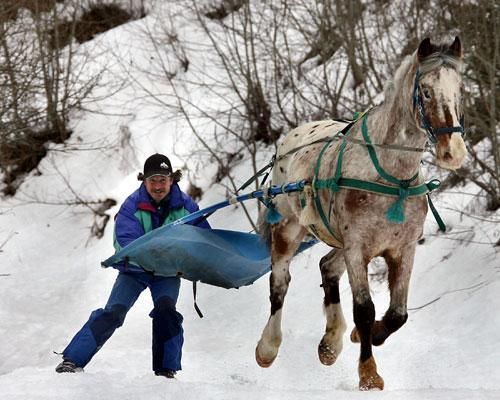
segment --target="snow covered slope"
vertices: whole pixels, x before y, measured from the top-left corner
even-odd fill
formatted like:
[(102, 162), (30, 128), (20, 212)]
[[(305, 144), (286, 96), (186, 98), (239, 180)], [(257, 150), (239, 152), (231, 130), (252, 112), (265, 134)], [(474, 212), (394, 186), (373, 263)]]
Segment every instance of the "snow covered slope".
[[(14, 199), (3, 199), (0, 208), (0, 394), (2, 400), (104, 399), (108, 400), (173, 398), (189, 400), (210, 399), (368, 399), (500, 399), (500, 295), (500, 264), (497, 248), (493, 247), (499, 236), (499, 213), (478, 219), (451, 211), (441, 213), (451, 229), (446, 235), (439, 234), (431, 215), (426, 223), (426, 242), (418, 247), (409, 300), (410, 313), (407, 324), (381, 347), (373, 350), (387, 389), (380, 393), (359, 393), (357, 387), (358, 345), (351, 344), (347, 334), (343, 353), (335, 365), (325, 368), (317, 358), (317, 346), (324, 330), (318, 261), (329, 249), (321, 244), (297, 257), (291, 267), (292, 281), (286, 300), (283, 319), (284, 339), (278, 358), (270, 369), (260, 369), (254, 361), (254, 349), (269, 312), (267, 275), (250, 287), (229, 290), (199, 285), (198, 303), (206, 317), (200, 320), (193, 309), (190, 283), (184, 280), (178, 307), (185, 317), (185, 342), (182, 373), (173, 382), (154, 376), (151, 370), (151, 323), (148, 314), (152, 306), (148, 293), (144, 292), (124, 323), (82, 373), (58, 375), (53, 371), (61, 358), (52, 351), (61, 351), (93, 310), (104, 305), (117, 272), (99, 268), (100, 262), (112, 253), (112, 222), (108, 224), (103, 239), (89, 238), (94, 215), (87, 207), (67, 205), (76, 199), (73, 191), (86, 200), (113, 198), (120, 203), (138, 184), (135, 177), (146, 157), (155, 150), (171, 155), (175, 165), (183, 165), (174, 152), (188, 149), (191, 138), (180, 141), (170, 132), (177, 131), (176, 121), (158, 121), (156, 111), (139, 101), (131, 87), (93, 105), (101, 114), (84, 113), (74, 120), (74, 134), (68, 144), (54, 146), (40, 166), (40, 175), (29, 177)], [(222, 210), (211, 219), (212, 225), (220, 228), (250, 230), (241, 208)], [(137, 49), (142, 45), (134, 41), (133, 28), (137, 22), (125, 27), (120, 27), (97, 38), (94, 44), (105, 46), (119, 42)], [(436, 205), (441, 210), (464, 209), (475, 201), (474, 196), (458, 193), (441, 193)], [(209, 167), (199, 181), (207, 191), (200, 205), (207, 205), (223, 199), (224, 191), (219, 187), (207, 188), (214, 168)], [(383, 314), (387, 305), (387, 288), (374, 277), (372, 289), (378, 315)], [(341, 295), (349, 331), (353, 327), (350, 290), (345, 276), (342, 281)], [(378, 276), (384, 269), (377, 261), (371, 271)], [(248, 176), (248, 165), (241, 165), (242, 181)], [(72, 151), (72, 145), (89, 150)], [(121, 148), (125, 137), (131, 145)], [(108, 211), (113, 216), (117, 206)], [(250, 210), (255, 216), (255, 203)]]

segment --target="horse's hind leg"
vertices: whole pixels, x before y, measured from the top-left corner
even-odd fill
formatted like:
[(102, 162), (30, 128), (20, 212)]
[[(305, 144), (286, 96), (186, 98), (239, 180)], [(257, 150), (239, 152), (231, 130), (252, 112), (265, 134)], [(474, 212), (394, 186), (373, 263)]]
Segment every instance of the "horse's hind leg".
[(286, 219), (277, 224), (272, 226), (272, 269), (270, 277), (270, 292), (271, 314), (256, 348), (255, 353), (257, 363), (262, 367), (269, 367), (276, 358), (282, 338), (281, 325), (282, 309), (284, 300), (291, 277), (289, 271), (289, 265), (292, 258), (299, 246), (306, 232), (304, 228), (298, 224), (297, 218), (292, 219)]
[(343, 345), (343, 335), (346, 329), (346, 325), (340, 302), (339, 281), (346, 268), (342, 250), (334, 249), (320, 260), (320, 269), (322, 277), (322, 286), (325, 294), (324, 299), (324, 307), (326, 318), (327, 319), (325, 333), (318, 347), (318, 355), (321, 362), (325, 365), (332, 365), (341, 353)]

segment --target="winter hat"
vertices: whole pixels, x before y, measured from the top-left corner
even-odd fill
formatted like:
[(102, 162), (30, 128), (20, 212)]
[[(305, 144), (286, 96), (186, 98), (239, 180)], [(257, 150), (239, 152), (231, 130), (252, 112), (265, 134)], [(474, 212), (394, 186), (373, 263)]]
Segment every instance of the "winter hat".
[(156, 153), (147, 158), (144, 164), (143, 172), (138, 174), (138, 180), (142, 181), (156, 175), (168, 176), (172, 176), (175, 181), (179, 181), (182, 175), (180, 170), (173, 172), (171, 163), (169, 159), (164, 155)]

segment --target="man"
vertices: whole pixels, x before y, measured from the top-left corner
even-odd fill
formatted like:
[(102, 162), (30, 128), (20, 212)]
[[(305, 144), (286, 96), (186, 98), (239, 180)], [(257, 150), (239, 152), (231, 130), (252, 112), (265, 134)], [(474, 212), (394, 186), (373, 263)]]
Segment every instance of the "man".
[[(133, 265), (120, 264), (116, 266), (120, 271), (104, 309), (98, 309), (92, 312), (89, 319), (72, 340), (63, 352), (63, 360), (55, 369), (59, 373), (83, 371), (84, 367), (124, 321), (126, 315), (144, 289), (150, 289), (154, 307), (151, 313), (153, 328), (153, 369), (156, 375), (172, 378), (181, 367), (181, 360), (183, 340), (182, 315), (175, 310), (180, 286), (180, 278), (156, 276)], [(154, 154), (145, 161), (143, 173), (139, 173), (138, 179), (143, 182), (137, 190), (128, 197), (122, 205), (115, 219), (114, 244), (117, 251), (151, 230), (172, 222), (199, 209), (197, 204), (186, 194), (181, 191), (177, 183), (181, 177), (181, 170), (173, 172), (170, 160), (164, 155)], [(200, 219), (190, 223), (205, 228), (211, 228), (205, 219)]]

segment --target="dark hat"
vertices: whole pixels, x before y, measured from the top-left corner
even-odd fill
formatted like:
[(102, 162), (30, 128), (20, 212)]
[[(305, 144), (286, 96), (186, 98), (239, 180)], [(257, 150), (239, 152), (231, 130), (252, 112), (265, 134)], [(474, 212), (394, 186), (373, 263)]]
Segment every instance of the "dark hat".
[(147, 159), (144, 164), (144, 169), (143, 174), (139, 173), (138, 180), (144, 180), (152, 176), (156, 175), (171, 176), (173, 171), (170, 160), (165, 156), (161, 154), (156, 153)]

